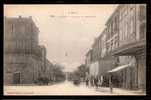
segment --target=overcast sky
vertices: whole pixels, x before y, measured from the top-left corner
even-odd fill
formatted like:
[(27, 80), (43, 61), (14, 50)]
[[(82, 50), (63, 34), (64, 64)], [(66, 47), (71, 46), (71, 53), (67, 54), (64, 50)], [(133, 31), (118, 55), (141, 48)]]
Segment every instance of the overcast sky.
[(102, 5), (104, 4), (96, 5), (65, 5), (56, 5), (52, 4), (54, 5), (4, 5), (4, 15), (8, 17), (17, 17), (20, 15), (23, 17), (27, 17), (32, 16), (33, 19), (40, 31), (39, 36), (39, 43), (40, 45), (44, 45), (47, 49), (47, 57), (51, 62), (55, 63), (59, 63), (65, 66), (65, 71), (72, 71), (77, 68), (77, 66), (83, 63), (84, 63), (85, 56), (86, 52), (90, 49), (95, 37), (99, 36), (105, 27), (105, 24), (107, 20), (113, 12), (117, 6), (118, 5)]

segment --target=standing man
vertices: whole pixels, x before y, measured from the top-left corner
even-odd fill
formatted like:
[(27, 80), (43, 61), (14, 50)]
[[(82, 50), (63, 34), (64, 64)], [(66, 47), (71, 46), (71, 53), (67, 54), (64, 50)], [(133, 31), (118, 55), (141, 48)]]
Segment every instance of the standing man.
[(99, 76), (101, 77), (98, 77), (98, 86), (101, 86), (103, 82), (103, 76)]
[(96, 76), (94, 80), (96, 88), (98, 88), (98, 76)]
[(112, 78), (112, 74), (110, 74), (109, 82), (110, 92), (113, 93), (113, 89)]
[(89, 82), (88, 78), (86, 78), (86, 86), (88, 86), (88, 82)]
[(92, 88), (93, 86), (93, 77), (91, 75), (91, 81), (90, 79), (91, 83)]
[(85, 79), (86, 83), (86, 86), (90, 85), (89, 84), (89, 76), (87, 71), (86, 74), (86, 79), (85, 77), (86, 81)]

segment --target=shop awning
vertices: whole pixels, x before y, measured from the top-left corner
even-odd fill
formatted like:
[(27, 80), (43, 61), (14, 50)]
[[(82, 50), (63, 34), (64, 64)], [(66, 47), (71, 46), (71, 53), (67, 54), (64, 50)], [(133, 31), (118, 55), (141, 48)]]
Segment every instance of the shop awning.
[(131, 64), (129, 64), (125, 65), (119, 66), (107, 72), (109, 72), (110, 73), (119, 71), (126, 68), (131, 66)]

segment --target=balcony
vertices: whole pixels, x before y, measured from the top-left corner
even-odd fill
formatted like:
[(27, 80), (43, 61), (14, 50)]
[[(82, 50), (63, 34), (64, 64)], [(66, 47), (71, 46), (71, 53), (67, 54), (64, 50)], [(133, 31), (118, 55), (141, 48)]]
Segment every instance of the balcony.
[(141, 39), (143, 40), (136, 41), (122, 45), (116, 49), (111, 52), (111, 55), (116, 56), (122, 56), (135, 55), (139, 54), (143, 52), (145, 52), (146, 48), (146, 40), (145, 39)]

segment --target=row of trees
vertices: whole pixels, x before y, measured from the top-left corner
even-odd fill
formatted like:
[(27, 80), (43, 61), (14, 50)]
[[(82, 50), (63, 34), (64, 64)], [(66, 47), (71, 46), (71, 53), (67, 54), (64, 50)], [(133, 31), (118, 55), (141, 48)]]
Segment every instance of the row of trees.
[(88, 66), (87, 68), (85, 64), (80, 64), (82, 65), (78, 66), (77, 70), (73, 71), (75, 72), (70, 73), (69, 78), (69, 80), (73, 81), (74, 80), (85, 81), (86, 75), (86, 74), (88, 71)]
[(65, 80), (65, 73), (63, 71), (63, 66), (62, 66), (58, 64), (53, 64), (50, 66), (48, 67), (51, 67), (49, 71), (47, 69), (47, 73), (41, 73), (43, 74), (47, 74), (42, 76), (44, 77), (40, 77), (34, 82), (37, 84), (41, 84), (39, 85), (43, 84), (54, 83), (61, 82)]
[(64, 67), (58, 64), (55, 64), (52, 70), (54, 79), (53, 81), (58, 82), (66, 80), (65, 79), (65, 73), (63, 71), (64, 68), (62, 68)]

